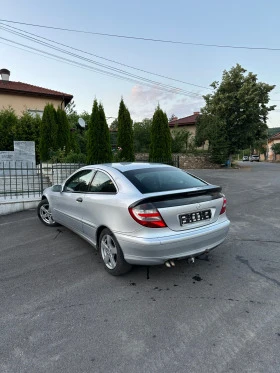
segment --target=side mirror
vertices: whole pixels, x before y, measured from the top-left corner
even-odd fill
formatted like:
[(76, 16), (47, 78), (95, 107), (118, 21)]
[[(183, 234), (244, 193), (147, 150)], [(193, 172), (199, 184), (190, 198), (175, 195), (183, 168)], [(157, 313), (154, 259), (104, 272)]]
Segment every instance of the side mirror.
[(52, 187), (52, 191), (55, 192), (62, 192), (62, 186), (60, 185), (55, 185), (53, 186)]

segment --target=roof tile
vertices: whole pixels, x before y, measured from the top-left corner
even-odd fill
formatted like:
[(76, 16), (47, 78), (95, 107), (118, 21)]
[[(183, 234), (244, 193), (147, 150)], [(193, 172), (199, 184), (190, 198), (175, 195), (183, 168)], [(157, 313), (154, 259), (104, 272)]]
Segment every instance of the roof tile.
[(73, 97), (72, 95), (57, 91), (25, 83), (19, 82), (10, 81), (6, 81), (0, 80), (0, 93), (2, 92), (19, 93), (32, 94), (30, 95), (52, 96), (63, 97), (67, 103), (69, 103)]
[(189, 116), (182, 118), (173, 120), (169, 122), (169, 127), (174, 127), (175, 125), (182, 126), (187, 125), (191, 125), (195, 124), (199, 115), (200, 114), (196, 113)]

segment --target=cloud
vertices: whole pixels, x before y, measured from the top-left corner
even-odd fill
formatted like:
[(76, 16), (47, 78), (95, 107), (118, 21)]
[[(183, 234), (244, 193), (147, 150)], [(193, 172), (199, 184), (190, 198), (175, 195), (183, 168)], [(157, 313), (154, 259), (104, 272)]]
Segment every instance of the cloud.
[(136, 84), (132, 89), (127, 102), (133, 120), (141, 120), (145, 118), (151, 118), (158, 104), (159, 104), (162, 110), (166, 112), (169, 118), (173, 113), (178, 117), (182, 117), (190, 115), (195, 111), (199, 111), (202, 106), (204, 106), (204, 101), (202, 97), (184, 96), (171, 92), (159, 90), (155, 87), (148, 88)]

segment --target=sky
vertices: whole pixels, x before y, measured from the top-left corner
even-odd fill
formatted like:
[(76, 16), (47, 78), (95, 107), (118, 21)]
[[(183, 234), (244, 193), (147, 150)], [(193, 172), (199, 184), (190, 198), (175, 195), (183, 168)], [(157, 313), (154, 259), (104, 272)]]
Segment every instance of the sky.
[[(173, 114), (180, 118), (193, 114), (204, 106), (203, 94), (211, 93), (210, 84), (214, 81), (221, 81), (223, 70), (229, 70), (238, 63), (249, 72), (257, 74), (258, 80), (276, 86), (270, 96), (270, 105), (278, 105), (275, 111), (269, 115), (268, 127), (280, 127), (280, 52), (279, 24), (280, 4), (279, 0), (261, 1), (189, 0), (141, 0), (63, 1), (10, 0), (1, 3), (0, 22), (0, 68), (8, 68), (11, 72), (10, 80), (23, 82), (67, 93), (73, 95), (77, 113), (90, 112), (95, 98), (103, 104), (109, 124), (118, 114), (119, 103), (122, 97), (134, 121), (151, 118), (158, 103), (169, 117)], [(63, 50), (59, 51), (12, 33), (11, 31), (43, 41)], [(213, 45), (241, 46), (251, 48), (273, 48), (279, 50), (209, 47)], [(142, 39), (152, 39), (181, 42), (186, 44), (159, 42)], [(86, 32), (71, 32), (54, 28), (77, 30)], [(21, 23), (52, 27), (46, 28), (20, 24)], [(112, 68), (122, 70), (118, 71), (107, 68)], [(63, 51), (73, 54), (67, 55)]]

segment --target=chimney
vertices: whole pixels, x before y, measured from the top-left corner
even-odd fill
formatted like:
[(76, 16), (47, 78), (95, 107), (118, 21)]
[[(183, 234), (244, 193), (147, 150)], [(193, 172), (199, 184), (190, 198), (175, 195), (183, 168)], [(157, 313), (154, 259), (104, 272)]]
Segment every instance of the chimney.
[(199, 111), (197, 112), (192, 113), (195, 115), (199, 115), (201, 113)]
[(5, 69), (1, 69), (0, 71), (1, 77), (3, 81), (9, 81), (10, 73), (10, 71), (9, 70), (4, 68)]

